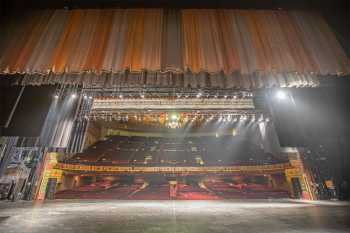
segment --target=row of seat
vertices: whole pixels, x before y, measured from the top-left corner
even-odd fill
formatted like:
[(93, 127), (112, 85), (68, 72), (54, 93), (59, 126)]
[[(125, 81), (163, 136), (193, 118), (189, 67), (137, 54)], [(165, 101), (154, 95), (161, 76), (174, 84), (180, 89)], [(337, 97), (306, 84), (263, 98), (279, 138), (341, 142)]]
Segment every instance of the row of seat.
[(171, 138), (136, 137), (112, 136), (105, 140), (99, 141), (88, 148), (84, 152), (75, 155), (66, 162), (73, 163), (86, 163), (105, 164), (154, 165), (170, 164), (183, 165), (253, 165), (272, 164), (286, 162), (286, 159), (264, 152), (263, 148), (253, 140), (243, 137), (223, 136), (219, 138), (213, 137), (195, 137)]
[(56, 194), (56, 198), (61, 199), (120, 199), (143, 200), (167, 200), (171, 199), (188, 200), (210, 200), (223, 199), (246, 198), (250, 199), (273, 198), (289, 198), (289, 193), (285, 190), (276, 188), (272, 188), (266, 185), (252, 184), (247, 184), (235, 185), (223, 181), (209, 182), (205, 182), (201, 185), (193, 183), (191, 184), (184, 184), (180, 183), (176, 185), (176, 194), (171, 197), (170, 192), (171, 187), (168, 183), (144, 185), (145, 184), (131, 184), (107, 185), (103, 185), (96, 183), (58, 192)]

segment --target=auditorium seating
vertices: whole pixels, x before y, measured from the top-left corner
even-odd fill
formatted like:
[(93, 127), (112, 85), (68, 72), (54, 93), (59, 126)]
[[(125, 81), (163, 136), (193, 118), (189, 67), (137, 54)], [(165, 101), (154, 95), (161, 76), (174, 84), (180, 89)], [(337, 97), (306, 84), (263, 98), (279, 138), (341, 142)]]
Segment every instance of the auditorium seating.
[[(224, 136), (217, 138), (208, 136), (202, 137), (169, 138), (141, 137), (112, 136), (104, 140), (99, 141), (89, 147), (82, 153), (76, 154), (65, 162), (72, 163), (83, 163), (100, 165), (151, 166), (167, 166), (171, 165), (188, 166), (198, 166), (202, 165), (206, 166), (241, 165), (259, 165), (272, 164), (286, 162), (286, 158), (284, 158), (265, 153), (260, 146), (252, 140), (242, 137)], [(199, 165), (197, 158), (201, 158), (203, 163)]]
[[(287, 162), (287, 158), (265, 153), (259, 144), (245, 136), (225, 136), (215, 137), (211, 136), (199, 137), (166, 138), (161, 137), (111, 136), (103, 140), (99, 141), (87, 148), (84, 152), (76, 154), (65, 162), (75, 164), (133, 166), (211, 166), (258, 165), (275, 164)], [(205, 200), (247, 198), (284, 198), (289, 196), (287, 191), (269, 187), (266, 181), (259, 181), (260, 177), (251, 177), (254, 181), (242, 180), (236, 182), (219, 179), (208, 180), (204, 182), (189, 178), (190, 182), (178, 182), (176, 194), (170, 197), (170, 187), (168, 181), (163, 177), (141, 177), (136, 184), (132, 180), (118, 184), (113, 184), (101, 182), (82, 186), (69, 190), (57, 192), (57, 198), (105, 199), (165, 200), (172, 199), (189, 200)]]
[(236, 184), (218, 179), (205, 181), (202, 185), (195, 183), (186, 184), (178, 182), (176, 196), (170, 197), (170, 185), (166, 182), (155, 184), (145, 185), (141, 183), (108, 184), (102, 182), (98, 182), (93, 184), (76, 187), (77, 188), (56, 192), (56, 199), (121, 199), (144, 200), (167, 200), (171, 199), (186, 200), (206, 200), (229, 199), (256, 199), (279, 198), (289, 198), (289, 193), (285, 190), (270, 187), (266, 185), (258, 184), (245, 184), (247, 183)]
[(236, 184), (236, 185), (218, 180), (214, 182), (209, 181), (205, 182), (206, 186), (222, 199), (232, 199), (236, 198), (251, 199), (256, 199), (277, 198), (288, 198), (289, 196), (288, 191), (269, 187), (267, 185), (253, 184)]
[(179, 184), (178, 186), (177, 195), (177, 199), (184, 200), (214, 200), (219, 199), (217, 196), (207, 190), (204, 189), (195, 184), (187, 185), (189, 184)]
[(144, 189), (139, 192), (135, 193), (135, 194), (128, 197), (128, 199), (141, 200), (168, 200), (170, 199), (170, 195), (169, 194), (170, 188), (169, 184), (161, 184), (157, 185), (150, 185), (148, 186)]
[(91, 185), (83, 186), (72, 189), (60, 191), (56, 193), (56, 198), (59, 199), (128, 199), (128, 195), (132, 193), (141, 187), (141, 184), (122, 184), (120, 185), (112, 186), (108, 188), (103, 189), (100, 187), (96, 185)]

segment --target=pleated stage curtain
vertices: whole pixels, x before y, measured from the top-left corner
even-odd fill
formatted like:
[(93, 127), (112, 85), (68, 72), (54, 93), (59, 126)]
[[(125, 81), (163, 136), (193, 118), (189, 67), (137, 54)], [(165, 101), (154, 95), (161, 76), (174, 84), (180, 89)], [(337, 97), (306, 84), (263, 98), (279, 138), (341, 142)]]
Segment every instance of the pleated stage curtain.
[(346, 75), (350, 73), (350, 61), (327, 24), (318, 13), (297, 11), (198, 9), (172, 10), (154, 9), (83, 9), (79, 10), (46, 10), (34, 11), (22, 17), (8, 19), (1, 29), (0, 48), (0, 73), (4, 74), (23, 73), (22, 84), (45, 84), (58, 83), (81, 84), (88, 86), (112, 87), (117, 86), (148, 86), (254, 88), (270, 86), (310, 86), (317, 85), (320, 77)]

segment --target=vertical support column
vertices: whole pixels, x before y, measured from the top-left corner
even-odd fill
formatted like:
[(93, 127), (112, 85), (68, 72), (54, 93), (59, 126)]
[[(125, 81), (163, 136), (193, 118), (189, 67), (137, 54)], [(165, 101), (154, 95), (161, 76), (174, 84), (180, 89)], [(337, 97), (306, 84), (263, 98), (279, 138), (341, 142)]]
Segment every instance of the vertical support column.
[(274, 175), (269, 174), (271, 175), (267, 175), (269, 186), (271, 188), (276, 188), (277, 187), (275, 179), (273, 176)]
[(169, 181), (170, 187), (169, 194), (171, 199), (176, 199), (177, 195), (177, 181)]
[(5, 140), (3, 149), (0, 152), (0, 177), (1, 177), (5, 174), (5, 170), (6, 170), (9, 163), (14, 153), (14, 150), (16, 146), (18, 139), (18, 137), (7, 137)]
[(93, 184), (97, 182), (97, 179), (96, 175), (93, 175), (91, 181), (92, 185)]
[(40, 181), (40, 185), (36, 196), (36, 200), (44, 200), (45, 198), (48, 183), (50, 178), (52, 179), (56, 179), (58, 184), (61, 180), (62, 176), (62, 171), (58, 169), (56, 169), (58, 153), (47, 153), (44, 158), (43, 160), (42, 175)]
[(294, 192), (296, 192), (295, 187), (294, 188), (295, 184), (293, 186), (293, 181), (299, 183), (301, 191), (301, 198), (304, 199), (308, 200), (312, 200), (316, 199), (316, 196), (314, 192), (311, 187), (312, 181), (311, 176), (307, 169), (304, 167), (302, 159), (301, 159), (299, 150), (296, 148), (284, 148), (284, 153), (287, 153), (290, 162), (293, 168), (289, 169), (286, 169), (285, 173), (287, 180), (288, 183), (292, 191), (294, 197), (299, 196)]
[(79, 187), (81, 182), (81, 178), (80, 175), (75, 175), (77, 176), (74, 176), (73, 184), (73, 188)]
[(25, 86), (22, 86), (19, 94), (17, 97), (17, 98), (12, 108), (9, 116), (6, 122), (5, 127), (6, 129), (10, 124), (12, 119), (15, 111), (22, 96), (25, 88)]

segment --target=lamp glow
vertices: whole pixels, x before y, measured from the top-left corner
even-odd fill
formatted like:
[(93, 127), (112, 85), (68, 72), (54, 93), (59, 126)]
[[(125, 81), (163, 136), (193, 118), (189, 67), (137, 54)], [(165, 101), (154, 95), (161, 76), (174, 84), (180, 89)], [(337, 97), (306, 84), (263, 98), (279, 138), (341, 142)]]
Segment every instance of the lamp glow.
[(286, 92), (285, 92), (281, 90), (279, 90), (278, 92), (277, 90), (276, 97), (277, 99), (282, 100), (287, 98), (287, 96)]
[(171, 117), (172, 120), (177, 120), (177, 115), (176, 114), (172, 114)]

